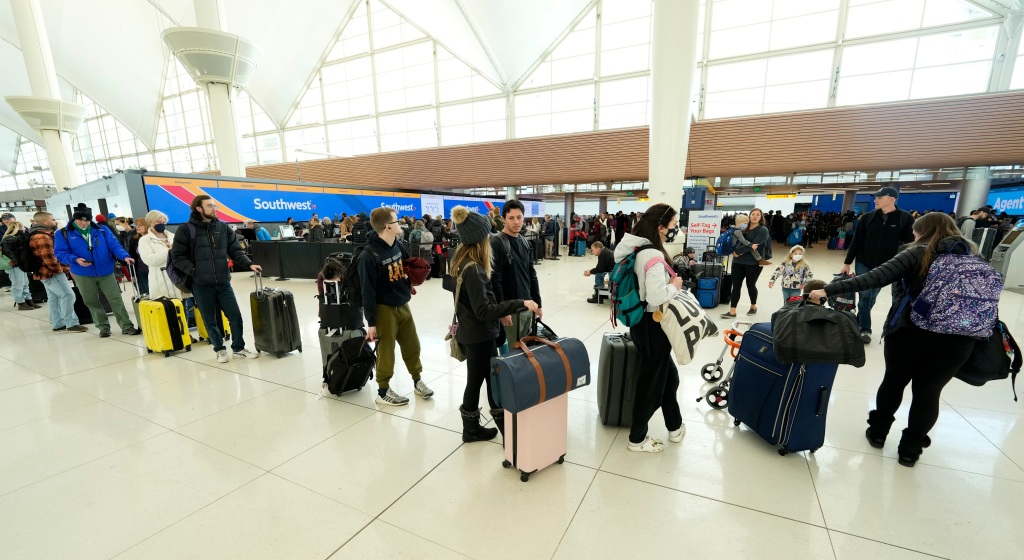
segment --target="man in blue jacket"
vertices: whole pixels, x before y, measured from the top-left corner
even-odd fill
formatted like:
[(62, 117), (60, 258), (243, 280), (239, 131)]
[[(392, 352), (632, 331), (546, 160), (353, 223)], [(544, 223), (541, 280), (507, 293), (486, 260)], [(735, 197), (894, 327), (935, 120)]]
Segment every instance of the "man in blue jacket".
[(54, 237), (54, 254), (58, 261), (70, 267), (71, 273), (94, 322), (99, 329), (100, 338), (111, 336), (109, 320), (100, 302), (100, 291), (105, 296), (124, 335), (137, 335), (142, 333), (133, 323), (125, 307), (114, 274), (114, 269), (117, 259), (134, 265), (134, 261), (114, 236), (110, 230), (93, 222), (91, 209), (80, 203), (73, 210), (73, 220)]

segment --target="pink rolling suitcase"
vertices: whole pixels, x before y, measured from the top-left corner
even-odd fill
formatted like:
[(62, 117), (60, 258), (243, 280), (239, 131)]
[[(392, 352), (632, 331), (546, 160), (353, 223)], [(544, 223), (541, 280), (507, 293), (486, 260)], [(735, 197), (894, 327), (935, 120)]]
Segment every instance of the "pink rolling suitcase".
[(505, 458), (502, 464), (504, 468), (516, 467), (521, 473), (521, 480), (526, 483), (532, 474), (554, 463), (563, 464), (567, 446), (567, 416), (568, 398), (566, 393), (515, 414), (505, 411), (505, 436), (504, 440)]

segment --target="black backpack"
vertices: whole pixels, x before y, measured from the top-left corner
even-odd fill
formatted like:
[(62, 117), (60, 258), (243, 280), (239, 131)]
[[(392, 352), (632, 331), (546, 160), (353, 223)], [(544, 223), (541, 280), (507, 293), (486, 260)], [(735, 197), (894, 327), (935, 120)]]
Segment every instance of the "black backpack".
[(45, 233), (38, 232), (34, 233), (23, 231), (15, 236), (10, 244), (11, 250), (7, 256), (12, 259), (16, 265), (21, 271), (33, 274), (37, 274), (42, 266), (42, 260), (33, 253), (30, 244), (31, 237), (36, 234), (45, 235)]
[(379, 264), (381, 256), (377, 250), (369, 245), (363, 245), (356, 248), (345, 271), (342, 288), (345, 297), (344, 302), (354, 306), (363, 307), (361, 280), (358, 273), (358, 263), (360, 255), (365, 251), (369, 251), (373, 256), (375, 262)]
[(375, 349), (370, 346), (364, 336), (360, 336), (345, 339), (329, 357), (324, 367), (323, 380), (330, 392), (335, 395), (340, 395), (348, 391), (361, 389), (372, 376), (376, 361)]

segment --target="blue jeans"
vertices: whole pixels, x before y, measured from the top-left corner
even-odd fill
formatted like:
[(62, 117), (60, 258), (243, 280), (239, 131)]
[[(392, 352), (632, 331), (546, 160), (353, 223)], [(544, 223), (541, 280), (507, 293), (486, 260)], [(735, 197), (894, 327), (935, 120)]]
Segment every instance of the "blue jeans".
[(606, 278), (608, 273), (604, 272), (594, 274), (595, 280), (595, 288), (599, 288), (603, 287)]
[(16, 267), (11, 267), (8, 271), (8, 275), (12, 283), (12, 288), (11, 293), (14, 299), (17, 304), (25, 303), (27, 301), (31, 301), (32, 299), (29, 287), (29, 279), (27, 274)]
[[(192, 290), (196, 305), (203, 317), (218, 317), (221, 311), (227, 318), (231, 332), (232, 351), (236, 352), (242, 350), (245, 346), (243, 335), (243, 323), (235, 294), (229, 283), (224, 285), (206, 286), (194, 285)], [(215, 352), (225, 349), (223, 335), (219, 328), (217, 321), (210, 321), (206, 326), (206, 330)]]
[(76, 298), (70, 282), (64, 274), (59, 274), (50, 278), (41, 280), (48, 296), (49, 319), (53, 329), (78, 326), (80, 322), (74, 308)]
[[(858, 320), (861, 331), (867, 333), (872, 333), (871, 316), (871, 312), (881, 288), (875, 288), (859, 292), (858, 313)], [(855, 264), (855, 271), (857, 275), (867, 274), (872, 269), (858, 261)]]
[(787, 288), (783, 287), (782, 290), (784, 297), (784, 303), (789, 300), (789, 298), (801, 295), (801, 290), (798, 288)]

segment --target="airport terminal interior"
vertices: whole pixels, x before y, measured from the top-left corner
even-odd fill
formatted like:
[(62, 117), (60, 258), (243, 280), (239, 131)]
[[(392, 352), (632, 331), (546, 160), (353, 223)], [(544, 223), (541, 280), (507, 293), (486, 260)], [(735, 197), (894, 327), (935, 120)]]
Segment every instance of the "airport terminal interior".
[[(430, 398), (419, 396), (400, 358), (390, 387), (410, 401), (404, 406), (380, 405), (375, 381), (337, 396), (325, 391), (316, 273), (339, 240), (302, 238), (314, 213), (334, 221), (385, 206), (417, 220), (426, 213), (449, 218), (456, 204), (484, 211), (518, 198), (532, 218), (641, 213), (659, 202), (680, 210), (680, 232), (669, 252), (713, 247), (725, 216), (767, 211), (861, 217), (891, 188), (900, 209), (963, 216), (984, 207), (1013, 227), (994, 244), (987, 231), (972, 238), (1006, 281), (997, 308), (1010, 333), (1024, 334), (1024, 0), (75, 0), (0, 0), (0, 214), (27, 226), (43, 210), (71, 232), (78, 203), (98, 218), (143, 218), (152, 209), (166, 213), (170, 234), (187, 222), (193, 196), (213, 195), (220, 219), (240, 230), (250, 219), (265, 225), (273, 239), (248, 243), (247, 255), (265, 268), (264, 286), (292, 294), (302, 350), (222, 361), (194, 327), (188, 351), (150, 352), (147, 336), (112, 332), (54, 332), (49, 301), (26, 309), (7, 286), (0, 298), (0, 559), (670, 559), (700, 555), (726, 559), (1019, 559), (1024, 547), (1024, 407), (1006, 378), (975, 387), (955, 378), (944, 388), (930, 442), (912, 469), (901, 463), (897, 434), (907, 425), (912, 389), (908, 387), (888, 441), (878, 449), (864, 435), (889, 354), (904, 351), (878, 337), (894, 299), (888, 286), (877, 296), (864, 366), (841, 365), (820, 409), (829, 421), (820, 448), (786, 453), (702, 398), (714, 386), (700, 374), (706, 363), (736, 364), (721, 333), (701, 339), (689, 364), (678, 365), (684, 434), (676, 443), (658, 410), (648, 433), (665, 444), (662, 453), (634, 453), (628, 447), (630, 428), (601, 422), (600, 359), (608, 333), (630, 331), (612, 323), (609, 300), (591, 304), (597, 255), (575, 255), (563, 236), (556, 259), (536, 260), (543, 322), (557, 337), (581, 340), (590, 366), (586, 384), (568, 392), (565, 458), (522, 479), (505, 461), (504, 438), (465, 443), (461, 410), (468, 366), (449, 355), (453, 297), (434, 276), (417, 287), (410, 304)], [(790, 248), (776, 239), (772, 261), (757, 280), (757, 310), (744, 290), (734, 319), (723, 301), (704, 310), (720, 331), (770, 321), (785, 299), (769, 278)], [(841, 226), (804, 253), (815, 278), (829, 282), (844, 266)], [(242, 267), (230, 275), (245, 329), (230, 334), (253, 348), (255, 275)], [(130, 281), (118, 281), (119, 296), (131, 315), (134, 293)], [(496, 427), (486, 398), (481, 397), (481, 422)], [(697, 235), (687, 228), (707, 218), (712, 230)]]

